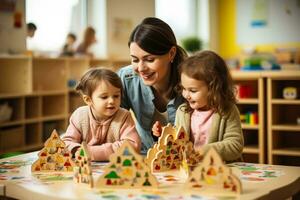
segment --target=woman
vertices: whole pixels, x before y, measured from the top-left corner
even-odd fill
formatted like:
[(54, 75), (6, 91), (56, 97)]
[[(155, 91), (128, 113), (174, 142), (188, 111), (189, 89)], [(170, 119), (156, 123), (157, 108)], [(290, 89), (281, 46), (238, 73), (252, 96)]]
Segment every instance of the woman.
[(95, 29), (91, 27), (87, 27), (84, 32), (84, 35), (83, 40), (79, 45), (76, 50), (76, 53), (84, 55), (86, 55), (92, 58), (93, 57), (93, 53), (91, 52), (90, 51), (91, 46), (95, 43), (97, 42), (96, 37), (96, 33)]
[(177, 87), (179, 82), (178, 65), (183, 61), (186, 56), (185, 51), (177, 44), (175, 36), (170, 26), (163, 21), (157, 18), (150, 17), (144, 19), (140, 24), (136, 26), (130, 36), (128, 44), (130, 49), (131, 65), (121, 69), (118, 73), (123, 83), (124, 91), (121, 106), (127, 109), (131, 109), (135, 115), (136, 119), (136, 126), (142, 141), (142, 153), (146, 153), (148, 149), (152, 146), (156, 138), (152, 134), (151, 130), (154, 123), (158, 121), (164, 125), (168, 123), (174, 123), (175, 119), (176, 110), (179, 105), (183, 103), (183, 99)]

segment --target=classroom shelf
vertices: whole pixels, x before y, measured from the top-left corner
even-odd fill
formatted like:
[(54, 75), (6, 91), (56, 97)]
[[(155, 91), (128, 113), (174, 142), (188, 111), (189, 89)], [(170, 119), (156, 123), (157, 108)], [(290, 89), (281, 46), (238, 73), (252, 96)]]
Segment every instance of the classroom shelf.
[[(34, 58), (26, 56), (12, 56), (6, 57), (0, 56), (0, 105), (7, 104), (13, 109), (12, 115), (9, 120), (0, 122), (0, 132), (1, 140), (8, 138), (7, 132), (17, 131), (24, 138), (23, 142), (17, 146), (13, 144), (10, 146), (10, 143), (0, 144), (0, 154), (12, 151), (25, 151), (36, 150), (44, 145), (42, 144), (55, 127), (61, 134), (67, 127), (70, 114), (78, 107), (84, 105), (80, 95), (75, 92), (74, 87), (84, 73), (91, 67), (95, 67), (99, 66), (109, 68), (116, 71), (121, 67), (130, 64), (130, 60), (106, 59), (90, 59), (85, 57), (44, 58)], [(5, 144), (5, 148), (1, 147)]]
[[(268, 115), (268, 162), (271, 164), (287, 164), (300, 165), (300, 126), (297, 122), (300, 117), (300, 99), (299, 95), (300, 87), (300, 71), (296, 71), (292, 73), (285, 73), (280, 76), (277, 72), (270, 75), (267, 79), (267, 87), (268, 93), (267, 97)], [(286, 87), (293, 87), (297, 89), (298, 94), (295, 99), (284, 99), (283, 94), (283, 89)]]
[(259, 154), (259, 150), (257, 146), (252, 146), (248, 145), (250, 146), (245, 146), (243, 150), (243, 153), (245, 153), (252, 154), (250, 153), (255, 154)]
[(260, 73), (256, 72), (250, 72), (250, 73), (238, 71), (231, 71), (232, 76), (235, 84), (238, 88), (248, 88), (247, 96), (242, 96), (242, 92), (238, 91), (237, 98), (237, 105), (241, 115), (244, 115), (249, 112), (257, 113), (258, 119), (257, 124), (242, 122), (242, 126), (245, 146), (243, 151), (243, 155), (244, 161), (248, 162), (265, 163), (265, 137), (264, 114), (265, 108), (264, 103), (264, 95), (265, 91), (263, 78)]

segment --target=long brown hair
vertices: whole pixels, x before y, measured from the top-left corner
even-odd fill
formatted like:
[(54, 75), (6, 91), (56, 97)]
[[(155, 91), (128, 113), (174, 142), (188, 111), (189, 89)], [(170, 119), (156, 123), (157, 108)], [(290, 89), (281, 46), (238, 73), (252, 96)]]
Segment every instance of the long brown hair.
[(128, 43), (128, 47), (133, 42), (137, 43), (143, 50), (154, 55), (163, 55), (168, 53), (172, 47), (176, 47), (176, 54), (172, 63), (171, 64), (170, 85), (173, 89), (174, 92), (177, 92), (177, 87), (179, 83), (179, 65), (187, 56), (185, 50), (178, 45), (173, 31), (170, 26), (159, 18), (151, 17), (147, 17), (138, 25), (135, 28), (131, 34)]
[(115, 87), (120, 89), (122, 94), (122, 84), (121, 80), (118, 75), (114, 72), (108, 69), (102, 68), (91, 68), (84, 74), (78, 83), (75, 89), (78, 92), (82, 95), (86, 95), (90, 97), (97, 87), (100, 81), (106, 81), (108, 82)]
[[(180, 72), (185, 74), (191, 78), (204, 81), (208, 87), (208, 95), (207, 99), (208, 107), (223, 115), (227, 113), (231, 106), (236, 103), (235, 92), (233, 81), (227, 66), (224, 60), (218, 55), (212, 51), (201, 51), (190, 57), (185, 60), (180, 66)], [(188, 107), (186, 111), (190, 113), (191, 109), (188, 105)]]
[(95, 41), (95, 36), (96, 32), (94, 28), (90, 27), (87, 27), (84, 32), (83, 39), (83, 40), (77, 48), (76, 52), (77, 51), (79, 53), (87, 53), (87, 51), (90, 45), (91, 46)]

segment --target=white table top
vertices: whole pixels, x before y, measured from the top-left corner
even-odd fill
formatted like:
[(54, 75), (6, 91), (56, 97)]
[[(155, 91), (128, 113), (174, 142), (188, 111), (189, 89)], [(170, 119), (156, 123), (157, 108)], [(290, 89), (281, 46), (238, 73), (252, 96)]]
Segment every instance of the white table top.
[[(207, 194), (197, 190), (189, 190), (184, 187), (184, 180), (180, 180), (175, 172), (160, 174), (156, 174), (160, 183), (159, 188), (152, 190), (130, 189), (118, 189), (114, 190), (110, 189), (103, 189), (96, 187), (91, 189), (87, 186), (79, 184), (75, 184), (72, 178), (72, 174), (61, 173), (44, 175), (39, 176), (31, 174), (31, 163), (37, 159), (37, 152), (26, 154), (10, 158), (0, 160), (0, 195), (4, 193), (8, 196), (20, 199), (40, 200), (45, 199), (135, 199), (208, 199), (212, 200), (218, 197), (225, 197), (216, 192)], [(234, 163), (232, 168), (233, 172), (241, 179), (243, 190), (242, 194), (232, 199), (241, 199), (245, 200), (250, 199), (285, 199), (295, 194), (300, 191), (300, 167), (283, 166), (275, 165), (264, 165), (245, 163)], [(93, 163), (93, 172), (94, 182), (99, 177), (102, 172), (103, 167), (106, 163)], [(23, 166), (10, 169), (6, 169), (15, 164)]]

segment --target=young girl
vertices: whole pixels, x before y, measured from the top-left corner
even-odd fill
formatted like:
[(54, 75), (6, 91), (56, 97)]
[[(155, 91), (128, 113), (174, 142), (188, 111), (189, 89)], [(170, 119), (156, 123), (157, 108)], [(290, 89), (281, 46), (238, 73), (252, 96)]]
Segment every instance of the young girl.
[(91, 155), (91, 159), (97, 161), (103, 161), (108, 160), (109, 156), (117, 150), (125, 140), (129, 141), (138, 153), (140, 150), (141, 142), (138, 134), (135, 128), (135, 124), (131, 116), (130, 112), (120, 107), (122, 83), (117, 74), (107, 69), (99, 68), (93, 68), (85, 73), (76, 87), (76, 90), (82, 95), (83, 99), (87, 106), (83, 106), (74, 111), (70, 118), (70, 124), (67, 129), (66, 133), (63, 137), (63, 140), (71, 152), (75, 154), (81, 143), (84, 139), (86, 141), (88, 150)]
[[(232, 161), (240, 158), (244, 145), (239, 112), (236, 103), (234, 92), (233, 82), (228, 69), (223, 59), (215, 53), (211, 51), (202, 51), (195, 55), (190, 57), (183, 62), (180, 67), (182, 92), (183, 97), (186, 99), (186, 103), (182, 104), (178, 109), (176, 113), (175, 126), (177, 127), (182, 126), (190, 135), (191, 140), (194, 144), (195, 149), (202, 148), (206, 152), (210, 147), (214, 147), (221, 156), (224, 161)], [(159, 137), (161, 128), (158, 121), (153, 127), (153, 133)]]
[(67, 35), (66, 42), (63, 47), (62, 51), (61, 56), (73, 56), (75, 52), (74, 43), (75, 45), (76, 39), (76, 35), (72, 33), (70, 33)]

